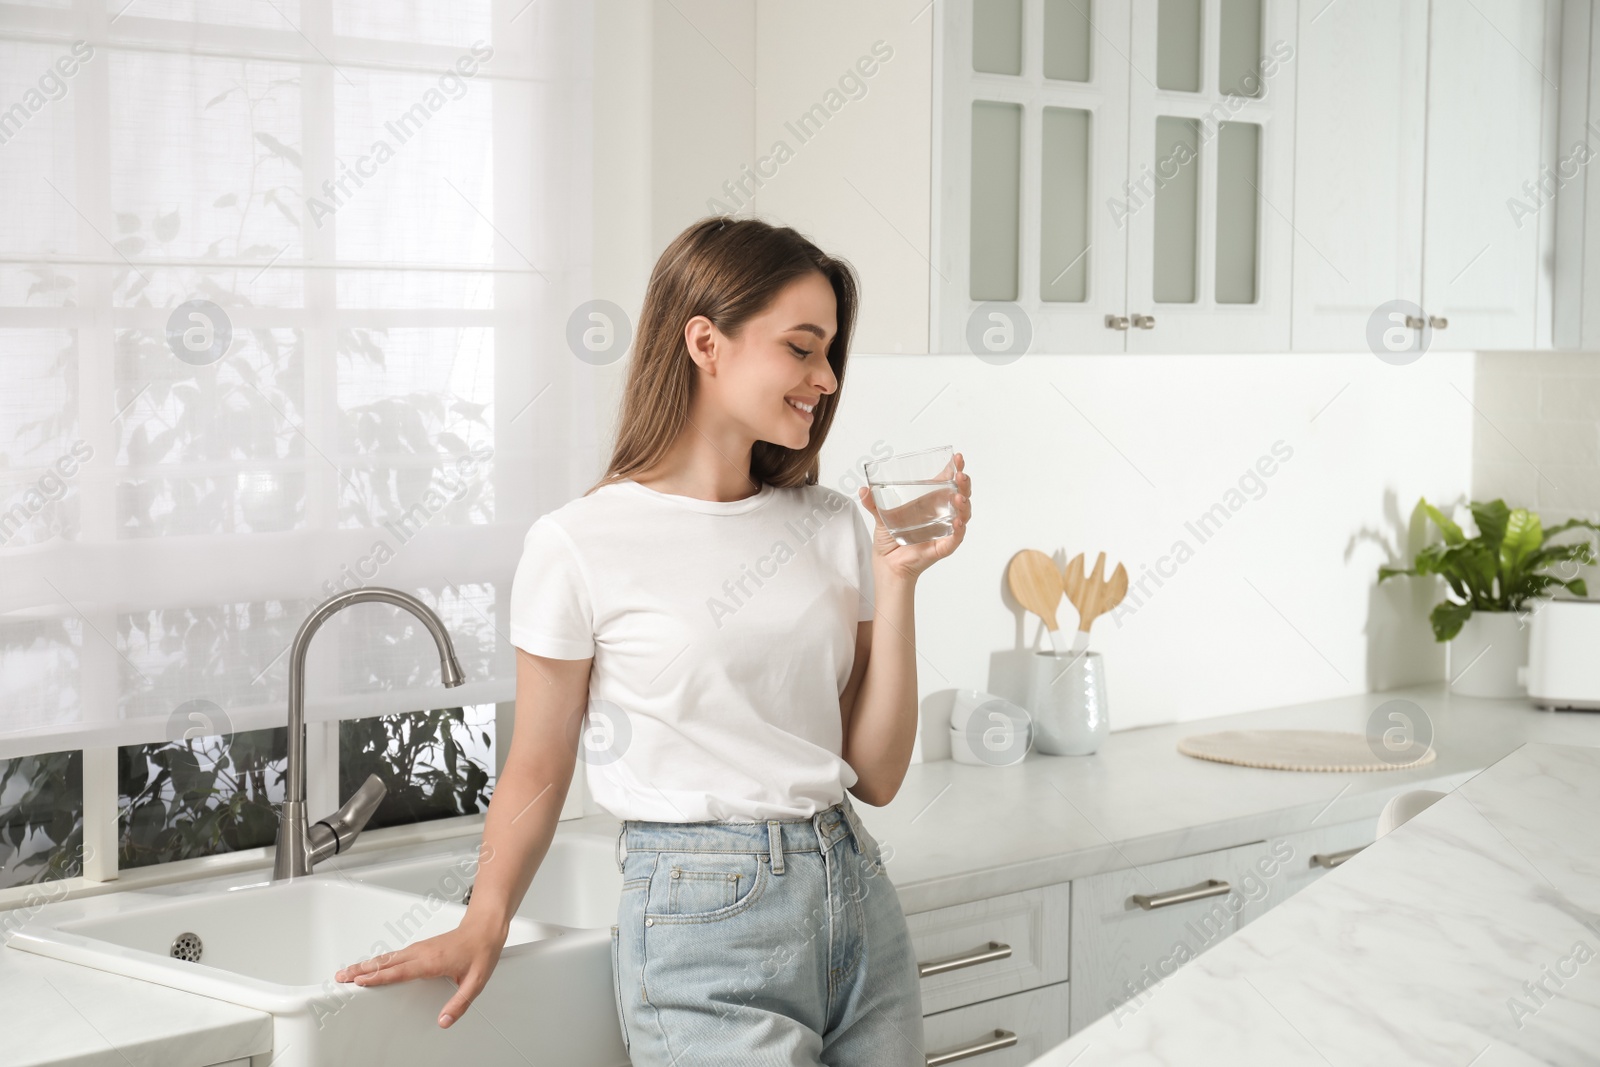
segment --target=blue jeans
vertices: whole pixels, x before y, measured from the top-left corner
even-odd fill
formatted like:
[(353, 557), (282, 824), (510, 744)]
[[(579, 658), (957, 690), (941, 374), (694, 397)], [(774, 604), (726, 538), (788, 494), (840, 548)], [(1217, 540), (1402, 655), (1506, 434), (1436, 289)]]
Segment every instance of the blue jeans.
[(619, 1021), (634, 1067), (737, 1065), (923, 1067), (925, 1061), (918, 969), (898, 896), (887, 876), (877, 842), (866, 832), (848, 798), (808, 819), (755, 823), (625, 821), (619, 836), (623, 887), (612, 945)]

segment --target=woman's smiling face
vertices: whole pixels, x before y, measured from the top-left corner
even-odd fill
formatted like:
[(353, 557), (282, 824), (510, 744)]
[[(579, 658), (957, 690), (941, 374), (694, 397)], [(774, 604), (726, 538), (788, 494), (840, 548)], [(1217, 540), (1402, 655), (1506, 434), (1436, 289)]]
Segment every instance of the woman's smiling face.
[(729, 339), (700, 317), (685, 328), (691, 351), (695, 351), (698, 333), (701, 346), (714, 334), (718, 357), (716, 375), (702, 377), (699, 384), (713, 394), (717, 405), (752, 438), (797, 450), (809, 445), (815, 407), (822, 395), (834, 392), (839, 384), (826, 356), (836, 332), (836, 299), (830, 282), (820, 271), (812, 271), (785, 286), (766, 310), (748, 320), (737, 338)]

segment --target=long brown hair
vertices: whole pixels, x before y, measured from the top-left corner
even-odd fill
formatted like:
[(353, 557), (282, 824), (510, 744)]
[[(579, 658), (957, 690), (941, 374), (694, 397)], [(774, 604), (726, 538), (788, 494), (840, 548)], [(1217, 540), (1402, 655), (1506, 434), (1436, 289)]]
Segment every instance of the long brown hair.
[(686, 427), (698, 371), (685, 342), (684, 329), (689, 319), (703, 314), (726, 336), (735, 338), (750, 319), (767, 309), (786, 284), (815, 270), (829, 280), (836, 298), (837, 330), (826, 356), (838, 382), (836, 390), (819, 398), (807, 447), (795, 450), (761, 440), (753, 443), (750, 476), (753, 482), (784, 488), (818, 483), (819, 454), (843, 391), (847, 356), (858, 304), (858, 281), (849, 262), (826, 254), (792, 228), (774, 226), (758, 219), (709, 216), (690, 225), (667, 246), (655, 265), (644, 296), (615, 446), (605, 476), (584, 494), (648, 469), (661, 460)]

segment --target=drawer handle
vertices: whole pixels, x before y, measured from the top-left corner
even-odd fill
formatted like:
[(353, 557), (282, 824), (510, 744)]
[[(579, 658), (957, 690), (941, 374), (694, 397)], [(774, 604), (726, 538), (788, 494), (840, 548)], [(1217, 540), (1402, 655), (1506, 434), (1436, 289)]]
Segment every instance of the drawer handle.
[(967, 1045), (941, 1052), (927, 1054), (925, 1058), (926, 1067), (937, 1067), (1016, 1045), (1018, 1041), (1017, 1033), (997, 1028), (990, 1035)]
[(1347, 850), (1331, 853), (1323, 853), (1313, 854), (1310, 859), (1310, 866), (1332, 869), (1341, 865), (1365, 848), (1365, 846), (1358, 846)]
[(1149, 910), (1226, 894), (1232, 889), (1228, 881), (1209, 879), (1193, 886), (1151, 895), (1135, 894), (1130, 899), (1142, 909)]
[(966, 953), (934, 961), (918, 963), (919, 979), (963, 968), (1007, 958), (1012, 955), (1012, 949), (1009, 945), (991, 940), (985, 947)]

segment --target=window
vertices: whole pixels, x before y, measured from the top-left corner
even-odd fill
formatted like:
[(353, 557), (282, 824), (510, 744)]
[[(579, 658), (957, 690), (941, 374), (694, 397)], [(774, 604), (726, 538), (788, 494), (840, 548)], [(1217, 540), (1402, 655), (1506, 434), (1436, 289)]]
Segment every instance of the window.
[(446, 622), (469, 682), (443, 691), (432, 640), (408, 613), (368, 603), (341, 612), (316, 634), (305, 668), (309, 766), (339, 782), (312, 780), (313, 794), (346, 796), (367, 772), (396, 776), (380, 816), (385, 825), (482, 811), (494, 782), (494, 707), (514, 696), (505, 602), (525, 531), (537, 516), (583, 491), (599, 466), (590, 365), (568, 349), (567, 318), (598, 295), (589, 290), (589, 5), (571, 0), (523, 6), (480, 0), (286, 0), (273, 4), (84, 0), (71, 4), (0, 4), (0, 375), (0, 845), (0, 886), (79, 874), (86, 842), (116, 842), (118, 867), (259, 846), (281, 788), (291, 643), (303, 618), (329, 594), (363, 585), (392, 586), (422, 598)]

